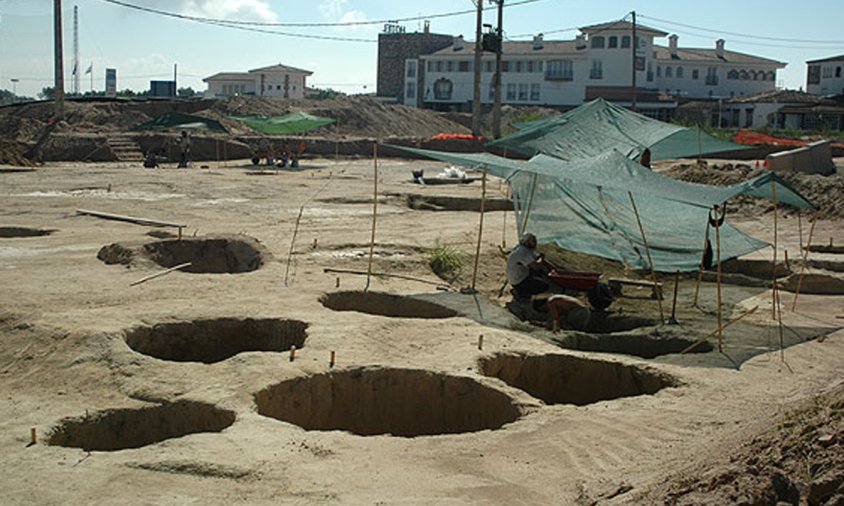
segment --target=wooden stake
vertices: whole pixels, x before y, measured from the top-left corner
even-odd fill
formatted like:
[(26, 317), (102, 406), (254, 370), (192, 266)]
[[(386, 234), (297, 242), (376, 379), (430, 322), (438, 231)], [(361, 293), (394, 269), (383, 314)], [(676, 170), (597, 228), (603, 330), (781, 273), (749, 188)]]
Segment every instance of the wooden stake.
[(478, 350), (482, 350), (483, 349), (483, 345), (484, 335), (482, 334), (479, 335), (478, 344)]
[(772, 281), (772, 320), (777, 320), (777, 304), (778, 300), (777, 293), (778, 289), (776, 279), (776, 272), (778, 240), (777, 200), (776, 181), (772, 179), (771, 183), (773, 200), (773, 227), (774, 231), (773, 252)]
[(191, 266), (192, 264), (191, 262), (187, 262), (167, 269), (145, 277), (131, 283), (130, 282), (130, 286), (135, 286), (145, 282), (165, 275), (178, 270)]
[(717, 322), (718, 328), (717, 332), (718, 338), (718, 351), (722, 353), (723, 347), (722, 307), (721, 287), (722, 265), (721, 267), (720, 237), (720, 219), (725, 210), (721, 208), (720, 212), (716, 210), (715, 224), (716, 246), (717, 275), (716, 278), (717, 304)]
[(290, 351), (289, 354), (289, 361), (292, 362), (294, 361), (295, 357), (296, 347), (295, 345), (291, 345)]
[(722, 327), (719, 326), (719, 329), (714, 331), (700, 339), (680, 352), (681, 354), (685, 354), (692, 350), (718, 333), (723, 330), (747, 316), (753, 313), (757, 310), (759, 306), (755, 306), (755, 307), (736, 318), (732, 320)]
[(709, 228), (710, 230), (709, 216), (707, 216), (706, 223), (706, 228), (705, 237), (699, 272), (698, 275), (696, 285), (693, 306), (697, 308), (698, 301), (699, 291), (702, 280), (703, 272), (705, 268), (704, 263), (704, 258), (706, 254), (707, 246), (709, 239)]
[(802, 252), (803, 250), (803, 241), (802, 220), (802, 211), (798, 210), (798, 220), (799, 242), (799, 251)]
[(340, 280), (339, 275), (336, 279), (335, 288), (339, 288), (340, 286)]
[[(628, 191), (628, 195), (630, 200), (636, 217), (640, 232), (646, 252), (650, 268), (652, 280), (654, 284), (655, 290), (658, 284), (652, 259), (645, 233), (635, 201), (632, 195), (632, 192)], [(660, 315), (660, 323), (664, 325), (664, 313), (662, 303), (662, 297), (656, 292)]]
[(370, 286), (372, 273), (372, 268), (376, 230), (376, 225), (378, 193), (378, 166), (377, 143), (373, 143), (374, 180), (373, 209), (370, 246), (366, 285), (364, 291), (368, 290)]
[(803, 258), (800, 272), (799, 274), (797, 286), (793, 298), (791, 311), (795, 312), (798, 297), (802, 284), (802, 282), (807, 265), (809, 251), (816, 222), (819, 214), (817, 212), (811, 220), (810, 230), (805, 248), (802, 251)]
[(479, 258), (482, 240), (483, 229), (485, 210), (486, 186), (488, 166), (484, 164), (484, 169), (482, 181), (482, 195), (480, 205), (480, 212), (478, 236), (474, 266), (471, 288), (474, 292), (476, 285), (477, 275), (479, 263)]
[(297, 236), (300, 223), (303, 213), (304, 208), (306, 204), (303, 203), (299, 210), (296, 221), (294, 227), (294, 231), (291, 239), (291, 243), (288, 254), (286, 267), (285, 272), (285, 277), (284, 282), (285, 286), (288, 286), (288, 282), (291, 263), (295, 245), (295, 241)]
[(330, 357), (329, 366), (331, 368), (333, 368), (335, 364), (335, 352), (333, 349), (330, 353)]
[(30, 445), (34, 445), (37, 444), (37, 431), (36, 427), (32, 427), (31, 430), (31, 440)]
[(676, 318), (676, 307), (677, 301), (680, 272), (678, 270), (675, 274), (672, 308), (671, 316), (668, 322), (672, 324), (677, 324), (678, 322)]

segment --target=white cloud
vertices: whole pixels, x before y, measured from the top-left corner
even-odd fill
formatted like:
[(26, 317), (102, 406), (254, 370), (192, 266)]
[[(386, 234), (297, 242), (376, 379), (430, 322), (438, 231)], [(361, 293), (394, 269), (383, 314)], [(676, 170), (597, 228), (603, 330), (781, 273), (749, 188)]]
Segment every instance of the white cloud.
[(186, 15), (224, 19), (238, 21), (278, 22), (278, 15), (265, 0), (145, 0), (147, 5), (152, 4), (154, 7), (174, 11)]
[(348, 0), (325, 0), (319, 5), (319, 9), (325, 18), (333, 20), (339, 18), (343, 13)]
[[(367, 21), (367, 17), (362, 11), (354, 9), (347, 10), (348, 0), (325, 0), (319, 5), (319, 9), (325, 19), (336, 22), (343, 23), (347, 23)], [(353, 25), (344, 27), (340, 26), (334, 29), (338, 31), (354, 31), (367, 27)]]

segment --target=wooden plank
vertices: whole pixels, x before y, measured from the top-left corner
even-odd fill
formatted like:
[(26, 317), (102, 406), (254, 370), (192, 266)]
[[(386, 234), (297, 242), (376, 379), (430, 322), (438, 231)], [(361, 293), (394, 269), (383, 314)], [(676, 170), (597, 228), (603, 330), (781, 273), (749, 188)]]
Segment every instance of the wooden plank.
[(134, 286), (145, 282), (155, 278), (160, 277), (175, 271), (181, 269), (191, 266), (192, 265), (191, 261), (186, 263), (180, 264), (162, 271), (153, 274), (140, 279), (131, 283), (130, 282), (130, 286)]
[(97, 211), (81, 209), (76, 209), (77, 214), (93, 216), (99, 218), (133, 223), (141, 225), (157, 226), (164, 227), (183, 228), (187, 225), (138, 217), (129, 216)]

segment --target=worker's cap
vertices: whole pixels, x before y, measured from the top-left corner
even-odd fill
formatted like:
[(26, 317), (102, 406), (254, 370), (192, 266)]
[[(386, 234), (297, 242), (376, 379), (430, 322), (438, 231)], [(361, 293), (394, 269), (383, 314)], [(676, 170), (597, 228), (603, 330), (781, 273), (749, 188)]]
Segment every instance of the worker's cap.
[(520, 240), (520, 245), (525, 245), (529, 242), (533, 241), (532, 242), (536, 243), (537, 239), (535, 235), (531, 233), (527, 233), (523, 234)]

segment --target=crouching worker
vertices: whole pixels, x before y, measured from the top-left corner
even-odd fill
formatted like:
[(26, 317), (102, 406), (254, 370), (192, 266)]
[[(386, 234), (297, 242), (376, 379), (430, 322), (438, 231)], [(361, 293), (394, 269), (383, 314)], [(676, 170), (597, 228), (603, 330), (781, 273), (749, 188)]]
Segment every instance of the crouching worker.
[(545, 280), (543, 255), (536, 251), (537, 240), (534, 234), (526, 233), (522, 237), (518, 246), (509, 254), (507, 262), (507, 280), (512, 285), (517, 299), (528, 299), (533, 295), (541, 293), (547, 290), (549, 284)]
[(552, 332), (557, 333), (561, 325), (564, 329), (571, 330), (578, 330), (583, 331), (587, 328), (591, 315), (587, 306), (577, 298), (570, 296), (559, 294), (552, 295), (544, 294), (533, 296), (532, 301), (534, 309), (541, 312), (548, 312), (552, 323)]

